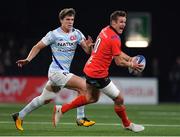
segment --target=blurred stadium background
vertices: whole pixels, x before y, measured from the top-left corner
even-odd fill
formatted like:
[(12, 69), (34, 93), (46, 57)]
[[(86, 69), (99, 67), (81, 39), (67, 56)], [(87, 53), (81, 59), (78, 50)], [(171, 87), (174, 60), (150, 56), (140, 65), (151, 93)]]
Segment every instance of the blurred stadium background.
[[(113, 79), (125, 94), (126, 104), (132, 105), (134, 104), (139, 105), (143, 104), (152, 105), (158, 109), (163, 103), (173, 103), (172, 107), (169, 111), (175, 112), (176, 116), (180, 116), (180, 109), (179, 105), (180, 101), (180, 50), (179, 46), (180, 18), (180, 13), (176, 3), (162, 2), (142, 1), (116, 1), (97, 3), (94, 0), (85, 2), (85, 1), (56, 0), (52, 1), (32, 0), (23, 0), (13, 1), (7, 0), (1, 2), (0, 9), (0, 117), (1, 125), (7, 123), (2, 121), (11, 121), (7, 118), (11, 112), (21, 110), (23, 104), (28, 102), (34, 97), (40, 94), (42, 88), (47, 79), (47, 73), (49, 65), (51, 61), (51, 55), (50, 48), (45, 49), (27, 66), (22, 69), (18, 68), (15, 63), (18, 59), (26, 58), (31, 48), (37, 42), (49, 31), (54, 29), (59, 26), (58, 14), (61, 9), (68, 7), (73, 7), (76, 11), (75, 27), (81, 30), (86, 36), (89, 35), (95, 40), (96, 37), (101, 29), (105, 26), (109, 24), (109, 17), (111, 12), (115, 10), (124, 10), (128, 12), (128, 19), (129, 23), (122, 37), (123, 49), (125, 52), (132, 56), (139, 54), (145, 55), (147, 61), (145, 69), (141, 75), (135, 76), (129, 74), (127, 69), (117, 67), (113, 62), (110, 70), (110, 74)], [(131, 24), (137, 24), (134, 30), (138, 30), (139, 27), (141, 31), (136, 31), (136, 34), (144, 36), (149, 42), (148, 47), (144, 48), (131, 48), (124, 46), (133, 28)], [(82, 50), (82, 49), (78, 47), (72, 64), (71, 71), (76, 74), (83, 77), (82, 69), (88, 57)], [(68, 92), (64, 89), (60, 94), (56, 101), (63, 102), (71, 100), (76, 95), (72, 92)], [(98, 102), (101, 104), (111, 104), (111, 102), (103, 98)], [(7, 129), (2, 128), (0, 135), (14, 135), (15, 131), (10, 134), (5, 134)], [(90, 110), (90, 114), (96, 112), (92, 106), (94, 111)], [(57, 135), (55, 130), (53, 134), (49, 133), (49, 135)], [(11, 111), (7, 111), (10, 106), (12, 106)], [(139, 122), (146, 123), (142, 119)], [(180, 122), (180, 121), (177, 117), (176, 121)], [(169, 135), (179, 135), (175, 133)], [(64, 133), (61, 135), (70, 135)], [(145, 136), (150, 134), (141, 134)], [(114, 123), (110, 119), (110, 123)], [(153, 107), (148, 107), (152, 110)], [(130, 109), (134, 107), (131, 105)], [(141, 22), (138, 27), (139, 21)], [(141, 111), (147, 111), (145, 109)], [(134, 17), (135, 21), (132, 20)]]

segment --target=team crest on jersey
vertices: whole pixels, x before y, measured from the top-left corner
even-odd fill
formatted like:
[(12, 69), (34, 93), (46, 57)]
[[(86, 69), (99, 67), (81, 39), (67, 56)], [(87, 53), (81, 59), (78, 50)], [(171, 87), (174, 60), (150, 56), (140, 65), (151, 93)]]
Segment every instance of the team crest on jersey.
[(70, 40), (73, 40), (71, 41), (76, 40), (76, 36), (72, 35), (74, 36), (70, 36)]

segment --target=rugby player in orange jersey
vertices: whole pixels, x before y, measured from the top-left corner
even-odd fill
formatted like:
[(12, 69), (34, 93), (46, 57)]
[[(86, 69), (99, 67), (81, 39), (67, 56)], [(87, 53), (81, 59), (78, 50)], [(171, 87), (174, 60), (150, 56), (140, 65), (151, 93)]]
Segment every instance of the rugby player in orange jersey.
[(140, 125), (134, 123), (129, 120), (127, 115), (125, 106), (123, 105), (124, 101), (123, 102), (123, 97), (120, 92), (111, 80), (110, 80), (108, 71), (111, 63), (114, 58), (116, 64), (119, 66), (126, 67), (130, 67), (134, 69), (139, 70), (141, 69), (142, 65), (132, 62), (132, 57), (131, 57), (124, 53), (121, 49), (121, 43), (120, 36), (119, 36), (123, 31), (126, 25), (126, 12), (124, 11), (115, 11), (111, 14), (110, 19), (110, 25), (102, 29), (98, 37), (97, 37), (95, 45), (91, 55), (84, 68), (84, 72), (86, 76), (87, 95), (84, 96), (82, 95), (78, 97), (70, 103), (62, 105), (56, 105), (54, 110), (55, 123), (57, 124), (61, 116), (66, 112), (71, 109), (84, 105), (91, 103), (97, 102), (99, 98), (100, 92), (102, 92), (111, 98), (114, 102), (114, 110), (121, 120), (124, 128), (135, 132), (139, 132), (144, 130), (144, 126)]

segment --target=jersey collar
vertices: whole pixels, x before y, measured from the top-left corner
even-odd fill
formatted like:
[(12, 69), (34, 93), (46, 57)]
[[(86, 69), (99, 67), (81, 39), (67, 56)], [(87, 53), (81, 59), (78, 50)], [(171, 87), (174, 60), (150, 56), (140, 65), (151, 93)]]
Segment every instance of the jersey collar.
[(119, 36), (121, 35), (110, 25), (109, 28), (110, 26), (110, 30), (111, 29)]

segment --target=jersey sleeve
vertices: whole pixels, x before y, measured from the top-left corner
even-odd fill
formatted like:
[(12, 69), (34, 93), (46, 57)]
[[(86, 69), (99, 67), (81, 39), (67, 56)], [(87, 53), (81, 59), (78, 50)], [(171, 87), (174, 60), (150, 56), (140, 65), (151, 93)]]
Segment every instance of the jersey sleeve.
[(77, 43), (79, 44), (84, 40), (86, 39), (82, 32), (80, 30), (76, 30), (77, 32)]
[(53, 31), (50, 31), (41, 39), (44, 44), (48, 46), (49, 45), (53, 43), (54, 39), (52, 32)]
[(121, 52), (121, 42), (118, 40), (112, 40), (111, 42), (112, 52), (113, 56), (116, 56), (120, 54)]

